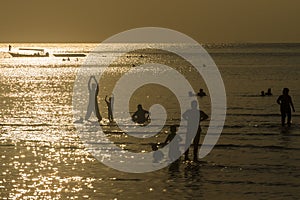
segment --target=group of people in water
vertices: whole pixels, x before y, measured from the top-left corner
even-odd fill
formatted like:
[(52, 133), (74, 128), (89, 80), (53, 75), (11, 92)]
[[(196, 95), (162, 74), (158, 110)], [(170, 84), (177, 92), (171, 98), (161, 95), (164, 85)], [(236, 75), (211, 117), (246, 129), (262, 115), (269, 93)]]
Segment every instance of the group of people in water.
[[(194, 154), (193, 161), (196, 162), (198, 161), (198, 145), (199, 147), (201, 129), (200, 125), (200, 121), (208, 119), (208, 115), (202, 111), (197, 109), (197, 101), (192, 101), (191, 105), (191, 109), (186, 111), (182, 116), (185, 121), (186, 119), (188, 123), (187, 128), (187, 135), (185, 144), (193, 144), (193, 152)], [(95, 76), (91, 76), (88, 82), (89, 99), (88, 103), (87, 110), (85, 117), (85, 120), (88, 121), (92, 113), (96, 116), (99, 122), (103, 119), (99, 111), (98, 101), (99, 87), (98, 83)], [(177, 134), (176, 136), (177, 129), (175, 125), (172, 125), (170, 128), (171, 133), (168, 136), (164, 144), (166, 145), (172, 141), (170, 148), (169, 158), (172, 160), (176, 159), (180, 156), (179, 147), (179, 143), (181, 139)], [(132, 121), (138, 124), (143, 124), (147, 123), (150, 119), (150, 112), (144, 109), (140, 103), (137, 107), (137, 111), (135, 111), (131, 117)], [(113, 117), (113, 107), (114, 97), (112, 96), (110, 97), (106, 96), (105, 101), (107, 105), (108, 111), (108, 118), (109, 122), (113, 122), (114, 118)], [(198, 128), (195, 137), (193, 137), (193, 130), (189, 127), (194, 127), (194, 120), (198, 115), (200, 120), (197, 124), (198, 124)], [(189, 146), (186, 147), (185, 158), (186, 161), (190, 160), (188, 156), (189, 152)], [(201, 97), (206, 95), (202, 88), (197, 95)], [(152, 150), (153, 149), (157, 149), (159, 148), (153, 146)]]
[[(208, 115), (204, 112), (197, 109), (197, 101), (191, 101), (191, 109), (182, 114), (182, 118), (187, 121), (187, 132), (185, 144), (193, 144), (193, 161), (198, 163), (198, 148), (200, 140), (201, 130), (200, 122), (204, 120), (208, 119)], [(99, 123), (102, 119), (99, 110), (97, 97), (99, 93), (99, 88), (98, 83), (95, 76), (91, 76), (88, 82), (89, 97), (89, 101), (85, 118), (88, 121), (93, 112), (97, 118)], [(295, 110), (291, 96), (289, 94), (289, 89), (284, 87), (282, 94), (278, 97), (277, 102), (280, 106), (281, 118), (281, 125), (285, 127), (286, 117), (288, 127), (292, 126), (291, 125), (291, 111), (295, 112)], [(176, 125), (172, 125), (170, 128), (170, 133), (165, 140), (164, 145), (170, 144), (169, 153), (169, 159), (172, 161), (178, 158), (181, 154), (179, 150), (179, 143), (182, 139), (176, 134), (177, 130)], [(137, 111), (133, 113), (131, 117), (133, 122), (140, 124), (144, 124), (148, 122), (150, 118), (150, 112), (145, 110), (140, 103), (137, 107)], [(105, 100), (108, 110), (108, 118), (109, 122), (114, 122), (113, 112), (113, 108), (114, 96), (108, 97), (106, 95)], [(195, 124), (194, 120), (196, 116), (201, 116), (199, 117), (198, 128), (195, 137), (193, 137), (193, 130), (191, 129)], [(159, 153), (157, 145), (153, 145), (152, 148), (153, 151), (157, 151), (154, 155), (154, 161), (159, 161), (159, 159), (162, 155)], [(184, 154), (185, 161), (189, 161), (189, 146), (186, 146), (186, 151)], [(208, 96), (201, 88), (196, 95), (200, 97)], [(266, 93), (261, 93), (268, 96), (272, 95), (271, 88), (270, 87)]]

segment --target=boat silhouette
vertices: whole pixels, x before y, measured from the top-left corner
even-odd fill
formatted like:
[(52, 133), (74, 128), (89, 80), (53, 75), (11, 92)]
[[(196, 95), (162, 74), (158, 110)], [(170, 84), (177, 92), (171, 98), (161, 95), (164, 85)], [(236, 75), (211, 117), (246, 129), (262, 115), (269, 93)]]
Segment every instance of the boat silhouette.
[(19, 51), (17, 52), (13, 52), (9, 51), (8, 53), (13, 57), (49, 57), (49, 53), (44, 50), (45, 49), (29, 48), (19, 48)]

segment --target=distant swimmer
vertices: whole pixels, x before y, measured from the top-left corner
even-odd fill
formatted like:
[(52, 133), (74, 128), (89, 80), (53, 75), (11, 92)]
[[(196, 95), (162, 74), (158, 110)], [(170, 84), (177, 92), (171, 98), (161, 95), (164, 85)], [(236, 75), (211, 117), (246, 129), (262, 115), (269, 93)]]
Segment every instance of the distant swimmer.
[(294, 113), (295, 111), (291, 96), (289, 94), (289, 90), (288, 88), (284, 88), (283, 90), (283, 94), (278, 97), (277, 102), (280, 106), (281, 116), (281, 120), (282, 126), (285, 126), (285, 119), (287, 115), (287, 124), (289, 128), (291, 125), (291, 107)]
[(268, 88), (267, 93), (264, 94), (267, 96), (272, 96), (271, 88)]
[(137, 123), (142, 124), (148, 121), (150, 116), (149, 115), (149, 111), (143, 109), (142, 105), (140, 103), (137, 107), (137, 111), (132, 115), (132, 121)]
[(198, 96), (202, 97), (207, 96), (205, 92), (204, 92), (202, 88), (201, 88), (197, 94), (197, 96)]

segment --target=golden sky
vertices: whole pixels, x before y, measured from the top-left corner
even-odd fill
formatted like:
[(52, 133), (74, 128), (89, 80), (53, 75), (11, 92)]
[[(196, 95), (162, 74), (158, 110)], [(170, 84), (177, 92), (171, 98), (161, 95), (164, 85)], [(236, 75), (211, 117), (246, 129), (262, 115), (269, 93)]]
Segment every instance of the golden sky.
[(300, 28), (299, 24), (300, 14), (300, 0), (146, 0), (43, 0), (0, 0), (0, 42), (100, 42), (114, 34), (133, 28), (151, 26), (170, 28), (186, 34), (201, 43), (220, 42), (300, 42)]

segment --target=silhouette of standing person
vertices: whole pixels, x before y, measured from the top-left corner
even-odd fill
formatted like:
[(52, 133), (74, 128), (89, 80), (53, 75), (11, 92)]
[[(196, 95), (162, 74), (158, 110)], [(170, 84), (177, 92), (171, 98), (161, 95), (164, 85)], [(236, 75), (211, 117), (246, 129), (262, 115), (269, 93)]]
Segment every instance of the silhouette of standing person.
[(278, 97), (277, 102), (280, 106), (281, 116), (281, 122), (282, 126), (285, 126), (285, 120), (287, 115), (287, 124), (289, 128), (291, 125), (291, 106), (293, 110), (294, 113), (295, 111), (291, 96), (287, 93), (289, 93), (289, 89), (288, 88), (284, 88), (283, 90), (283, 94)]
[(149, 119), (149, 111), (143, 109), (141, 104), (140, 103), (137, 107), (137, 111), (132, 115), (132, 121), (136, 123), (142, 124), (148, 121)]
[(166, 146), (169, 142), (170, 143), (169, 150), (169, 158), (171, 162), (175, 161), (180, 157), (181, 153), (179, 148), (179, 144), (182, 140), (182, 138), (178, 135), (176, 133), (177, 129), (175, 125), (171, 125), (173, 126), (170, 126), (170, 133), (167, 137), (164, 143)]
[(112, 113), (113, 107), (113, 97), (109, 97), (107, 101), (107, 95), (105, 98), (106, 105), (107, 103), (108, 111), (108, 118), (110, 122), (113, 122), (113, 111)]
[[(202, 121), (208, 119), (208, 115), (202, 111), (198, 110), (197, 107), (197, 100), (196, 102), (195, 100), (191, 102), (191, 109), (182, 114), (183, 119), (187, 120), (187, 126), (186, 145), (191, 144), (192, 137), (193, 133), (192, 127), (196, 125), (198, 125), (198, 127), (196, 135), (193, 140), (193, 160), (196, 162), (198, 162), (198, 147), (200, 139), (201, 130), (200, 121)], [(185, 153), (185, 161), (188, 161), (189, 159), (188, 155), (189, 153), (189, 145)], [(194, 119), (198, 117), (199, 116), (199, 122), (195, 122), (195, 120)]]
[[(102, 118), (99, 111), (98, 102), (97, 97), (99, 92), (99, 88), (98, 83), (95, 77), (96, 76), (91, 76), (88, 82), (89, 97), (89, 101), (87, 109), (87, 114), (86, 112), (85, 120), (88, 120), (93, 112), (96, 116), (99, 123), (102, 119)], [(91, 83), (92, 81), (93, 79), (95, 83)]]
[(7, 46), (9, 47), (9, 51), (11, 51), (12, 46), (11, 45)]

